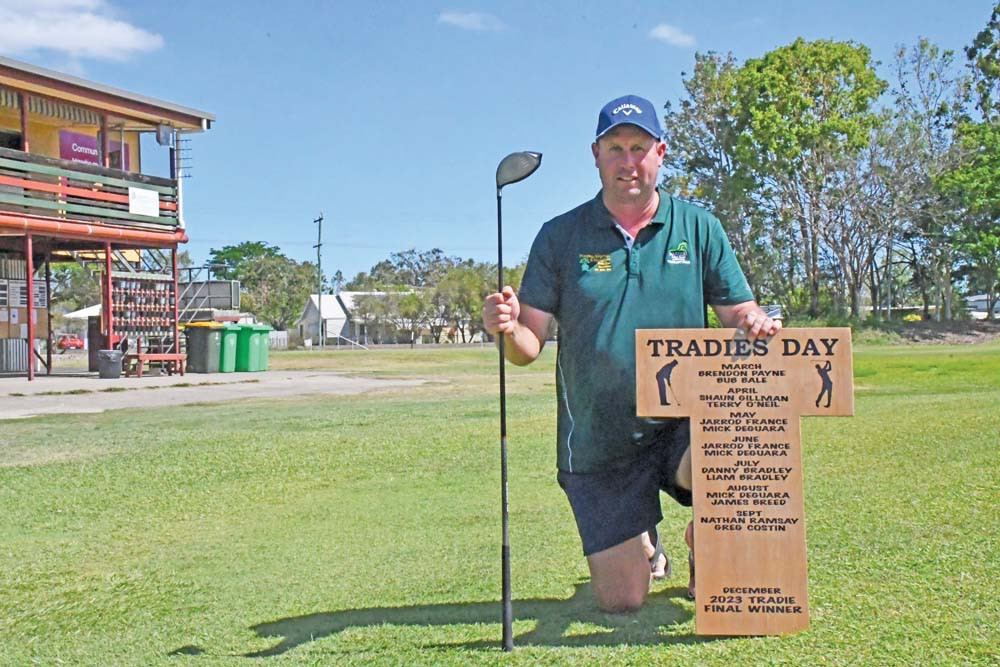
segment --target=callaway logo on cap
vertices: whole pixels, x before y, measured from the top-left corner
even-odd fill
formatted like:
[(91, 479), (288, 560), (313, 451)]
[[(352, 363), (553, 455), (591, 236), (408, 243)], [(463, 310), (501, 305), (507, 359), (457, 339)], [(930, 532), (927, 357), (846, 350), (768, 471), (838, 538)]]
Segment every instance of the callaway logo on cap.
[(644, 130), (658, 140), (662, 137), (662, 132), (655, 107), (647, 99), (634, 95), (627, 95), (608, 102), (599, 113), (596, 137), (600, 137), (616, 126), (625, 123), (634, 125)]
[(634, 112), (639, 114), (643, 113), (641, 108), (631, 103), (628, 103), (620, 105), (613, 110), (612, 115), (616, 115), (622, 113), (627, 116)]

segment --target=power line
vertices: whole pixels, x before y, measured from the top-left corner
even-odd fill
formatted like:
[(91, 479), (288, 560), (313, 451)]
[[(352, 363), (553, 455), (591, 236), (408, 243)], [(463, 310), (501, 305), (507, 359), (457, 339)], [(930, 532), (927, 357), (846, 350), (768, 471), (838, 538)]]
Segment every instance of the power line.
[[(395, 252), (401, 249), (401, 244), (371, 244), (342, 242), (338, 241), (338, 247), (354, 249), (374, 250)], [(495, 246), (466, 246), (462, 245), (454, 246), (447, 244), (437, 244), (431, 243), (430, 246), (439, 247), (443, 250), (445, 245), (453, 251), (467, 251), (495, 253)], [(315, 245), (301, 240), (268, 239), (263, 241), (280, 247), (291, 246), (306, 246), (315, 247)], [(234, 244), (233, 239), (218, 239), (198, 237), (190, 239), (189, 243), (214, 244)], [(521, 244), (526, 249), (530, 247), (530, 243)]]

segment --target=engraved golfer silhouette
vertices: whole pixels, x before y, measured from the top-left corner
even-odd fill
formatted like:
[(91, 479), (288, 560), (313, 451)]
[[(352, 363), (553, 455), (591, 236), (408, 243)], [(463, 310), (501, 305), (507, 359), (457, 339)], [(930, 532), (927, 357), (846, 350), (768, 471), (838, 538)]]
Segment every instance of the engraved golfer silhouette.
[(672, 360), (657, 372), (656, 377), (658, 384), (660, 402), (661, 406), (670, 406), (667, 395), (668, 386), (674, 395), (675, 403), (679, 406), (680, 404), (676, 397), (676, 393), (672, 389), (670, 377), (673, 370), (678, 364), (678, 360)]
[(817, 364), (815, 366), (820, 376), (822, 383), (821, 390), (816, 400), (816, 407), (820, 407), (820, 403), (824, 395), (826, 395), (826, 402), (823, 407), (830, 407), (832, 398), (832, 392), (833, 384), (830, 375), (832, 364), (828, 359), (823, 365)]

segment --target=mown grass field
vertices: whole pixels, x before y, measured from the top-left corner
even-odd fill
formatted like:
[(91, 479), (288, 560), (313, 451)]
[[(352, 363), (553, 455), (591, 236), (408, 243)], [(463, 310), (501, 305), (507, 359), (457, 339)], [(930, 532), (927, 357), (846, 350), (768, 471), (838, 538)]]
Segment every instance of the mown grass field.
[(803, 419), (812, 628), (790, 637), (717, 639), (694, 637), (693, 603), (685, 599), (684, 511), (665, 500), (664, 534), (676, 564), (674, 577), (659, 584), (640, 613), (618, 616), (599, 613), (594, 605), (569, 508), (554, 478), (553, 350), (531, 368), (509, 370), (510, 491), (516, 652), (500, 653), (499, 458), (495, 351), (490, 348), (275, 354), (272, 368), (340, 368), (344, 373), (427, 378), (425, 386), (352, 397), (322, 396), (0, 422), (0, 665), (493, 665), (998, 665), (1000, 656), (1000, 345), (856, 347), (856, 417)]

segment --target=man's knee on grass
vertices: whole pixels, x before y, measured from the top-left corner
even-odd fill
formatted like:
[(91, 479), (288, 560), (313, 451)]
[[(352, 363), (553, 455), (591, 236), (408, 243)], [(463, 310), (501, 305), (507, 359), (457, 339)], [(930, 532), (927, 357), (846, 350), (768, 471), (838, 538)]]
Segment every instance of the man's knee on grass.
[(641, 536), (637, 536), (620, 544), (587, 557), (591, 575), (592, 587), (599, 607), (604, 611), (616, 613), (634, 611), (643, 606), (651, 581), (649, 562), (643, 548)]

